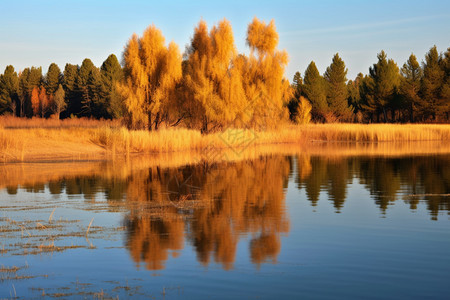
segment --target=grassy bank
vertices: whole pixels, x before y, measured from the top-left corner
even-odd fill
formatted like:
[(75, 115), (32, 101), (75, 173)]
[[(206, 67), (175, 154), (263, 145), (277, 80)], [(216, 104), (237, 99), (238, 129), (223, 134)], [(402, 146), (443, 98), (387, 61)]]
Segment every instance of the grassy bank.
[[(143, 153), (164, 153), (169, 152), (192, 151), (207, 153), (211, 156), (225, 150), (231, 150), (238, 153), (247, 148), (279, 144), (306, 145), (313, 142), (390, 143), (405, 143), (421, 141), (433, 141), (450, 142), (450, 125), (435, 125), (421, 124), (413, 125), (379, 124), (366, 125), (356, 124), (322, 124), (284, 127), (277, 130), (263, 131), (254, 131), (250, 129), (228, 129), (223, 132), (202, 135), (199, 131), (182, 128), (164, 129), (154, 132), (128, 130), (116, 124), (100, 121), (79, 120), (70, 125), (58, 120), (49, 120), (49, 123), (42, 123), (40, 127), (36, 127), (25, 124), (18, 126), (5, 126), (0, 119), (0, 161), (60, 160), (85, 160), (102, 159), (118, 155), (127, 155)], [(54, 121), (61, 122), (60, 126)]]

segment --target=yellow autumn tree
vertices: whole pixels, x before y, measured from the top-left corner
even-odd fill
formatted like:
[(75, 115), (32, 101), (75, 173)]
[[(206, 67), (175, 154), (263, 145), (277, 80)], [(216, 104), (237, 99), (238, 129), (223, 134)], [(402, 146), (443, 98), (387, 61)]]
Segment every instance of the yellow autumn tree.
[(184, 69), (185, 79), (183, 83), (185, 92), (184, 95), (184, 106), (190, 117), (190, 123), (192, 127), (202, 128), (202, 132), (207, 132), (215, 129), (219, 129), (235, 120), (238, 114), (241, 113), (245, 105), (245, 95), (241, 79), (241, 74), (233, 63), (237, 54), (231, 25), (229, 21), (223, 19), (208, 32), (208, 28), (206, 22), (202, 20), (194, 30), (194, 34), (190, 44), (185, 55), (185, 65)]
[(130, 125), (133, 128), (141, 128), (146, 127), (150, 130), (154, 129), (157, 130), (162, 122), (166, 121), (170, 118), (168, 109), (174, 100), (175, 94), (175, 88), (180, 79), (182, 74), (181, 67), (181, 55), (177, 45), (172, 41), (166, 48), (164, 36), (161, 31), (151, 24), (144, 32), (140, 38), (134, 33), (125, 47), (123, 56), (124, 70), (124, 80), (118, 84), (118, 91), (125, 100), (125, 104)]
[(34, 116), (39, 116), (40, 103), (39, 102), (39, 89), (38, 87), (34, 87), (32, 90), (31, 95), (30, 102), (31, 100), (32, 114)]
[(47, 113), (50, 109), (51, 103), (51, 97), (48, 95), (46, 90), (45, 87), (41, 87), (40, 89), (39, 96), (39, 111), (42, 119), (43, 118), (44, 118)]
[(311, 118), (311, 113), (312, 107), (310, 103), (307, 99), (302, 96), (301, 95), (298, 104), (296, 113), (295, 122), (298, 124), (307, 124), (310, 122)]
[(284, 78), (284, 71), (288, 61), (288, 56), (286, 51), (281, 51), (277, 49), (278, 41), (278, 34), (273, 20), (268, 24), (260, 20), (255, 17), (248, 27), (247, 34), (247, 44), (251, 49), (249, 57), (241, 55), (238, 62), (242, 75), (246, 96), (249, 101), (245, 112), (250, 115), (252, 125), (261, 128), (273, 127), (281, 121), (287, 119), (288, 114), (285, 105), (292, 93), (288, 80)]

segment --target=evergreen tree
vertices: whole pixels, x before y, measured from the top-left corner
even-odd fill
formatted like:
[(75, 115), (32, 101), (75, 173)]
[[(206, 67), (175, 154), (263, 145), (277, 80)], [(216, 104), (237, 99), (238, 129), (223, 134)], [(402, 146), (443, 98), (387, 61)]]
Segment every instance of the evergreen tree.
[(414, 122), (414, 115), (418, 112), (423, 110), (425, 104), (422, 100), (419, 95), (420, 87), (421, 82), (423, 73), (421, 68), (414, 54), (411, 54), (409, 58), (402, 68), (401, 71), (402, 78), (400, 86), (400, 90), (402, 95), (406, 102), (409, 109), (410, 122)]
[(347, 80), (346, 75), (348, 70), (346, 69), (344, 61), (340, 58), (338, 54), (336, 53), (333, 58), (330, 66), (326, 70), (324, 77), (327, 83), (327, 102), (330, 109), (339, 119), (346, 120), (350, 119), (352, 111), (348, 104), (348, 99)]
[(440, 117), (442, 117), (448, 111), (449, 103), (443, 96), (443, 88), (445, 81), (445, 71), (442, 66), (442, 55), (439, 54), (435, 45), (425, 54), (425, 61), (423, 64), (423, 77), (421, 87), (421, 95), (426, 104), (424, 108), (425, 116), (431, 117), (435, 121)]
[(78, 74), (76, 82), (77, 90), (80, 94), (81, 98), (81, 107), (80, 116), (93, 116), (97, 118), (105, 117), (106, 113), (106, 107), (104, 99), (100, 96), (101, 88), (101, 78), (99, 69), (94, 65), (90, 59), (84, 59), (80, 68)]
[(4, 74), (0, 75), (0, 115), (8, 111), (15, 114), (15, 108), (17, 104), (18, 99), (18, 95), (19, 79), (17, 74), (14, 70), (14, 66), (8, 65), (5, 69)]
[(106, 108), (108, 116), (114, 118), (119, 118), (123, 116), (125, 107), (121, 97), (116, 88), (117, 83), (123, 79), (123, 71), (116, 56), (112, 53), (103, 63), (100, 69), (101, 76), (102, 80), (102, 97), (104, 97), (106, 101)]
[(42, 68), (30, 67), (32, 68), (25, 68), (19, 76), (19, 116), (23, 117), (26, 115), (30, 117), (33, 115), (33, 111), (31, 103), (31, 95), (34, 88), (40, 86), (42, 82), (43, 78), (42, 73)]
[(378, 55), (378, 62), (371, 67), (370, 66), (369, 72), (374, 84), (369, 93), (373, 96), (378, 112), (382, 112), (384, 117), (384, 121), (387, 122), (387, 109), (393, 107), (393, 102), (395, 101), (398, 94), (398, 89), (400, 81), (399, 69), (396, 63), (391, 59), (388, 60), (385, 52), (381, 51)]
[(450, 118), (450, 48), (448, 48), (444, 55), (444, 58), (441, 65), (445, 73), (445, 78), (443, 86), (441, 92), (443, 100), (447, 105), (446, 119), (447, 123)]
[(353, 80), (349, 80), (349, 81), (347, 85), (348, 103), (352, 106), (352, 110), (356, 113), (361, 110), (361, 96), (360, 89), (361, 91), (361, 86), (364, 76), (362, 73), (358, 73), (355, 79)]
[(287, 106), (289, 110), (289, 112), (290, 120), (294, 122), (298, 119), (298, 112), (303, 111), (299, 106), (301, 105), (300, 101), (300, 97), (302, 96), (303, 85), (303, 81), (300, 72), (297, 71), (294, 75), (293, 80), (291, 87), (293, 92), (293, 96), (290, 100)]
[(294, 91), (294, 97), (298, 99), (304, 94), (302, 94), (303, 90), (303, 81), (300, 72), (297, 71), (294, 75), (293, 80), (292, 87)]
[(78, 115), (81, 111), (81, 99), (80, 94), (77, 90), (77, 86), (76, 83), (78, 75), (79, 68), (77, 65), (67, 64), (66, 63), (63, 75), (63, 79), (62, 83), (65, 93), (65, 101), (68, 105), (67, 112), (66, 116), (73, 115)]
[(61, 82), (62, 78), (61, 70), (60, 69), (55, 63), (51, 63), (48, 69), (45, 79), (45, 86), (46, 90), (49, 95), (53, 95), (56, 91), (58, 87)]
[(326, 114), (329, 110), (328, 105), (326, 99), (326, 92), (325, 83), (323, 77), (319, 73), (319, 72), (313, 60), (308, 66), (305, 72), (303, 89), (306, 97), (311, 103), (312, 107), (312, 111), (314, 119), (319, 120), (323, 120)]

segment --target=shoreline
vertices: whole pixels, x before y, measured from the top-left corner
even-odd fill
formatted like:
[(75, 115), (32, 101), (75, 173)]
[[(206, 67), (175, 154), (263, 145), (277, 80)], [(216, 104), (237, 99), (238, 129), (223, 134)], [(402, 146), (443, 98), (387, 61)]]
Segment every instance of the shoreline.
[(195, 156), (200, 161), (234, 160), (241, 156), (255, 156), (259, 153), (317, 153), (326, 152), (330, 154), (347, 153), (375, 155), (390, 155), (394, 153), (406, 155), (415, 154), (450, 153), (450, 125), (440, 125), (418, 124), (411, 125), (385, 124), (340, 124), (317, 124), (282, 127), (276, 130), (258, 131), (229, 128), (224, 131), (202, 135), (199, 131), (182, 128), (164, 129), (154, 132), (128, 130), (122, 127), (103, 126), (95, 128), (72, 127), (54, 128), (0, 128), (0, 163), (110, 161), (142, 156)]
[[(225, 155), (216, 160), (206, 161), (200, 152), (180, 152), (149, 154), (138, 154), (127, 156), (120, 155), (103, 159), (81, 160), (40, 160), (17, 162), (0, 162), (0, 188), (18, 185), (31, 185), (63, 178), (68, 179), (86, 175), (92, 175), (108, 177), (125, 177), (135, 172), (154, 168), (171, 169), (189, 166), (201, 165), (207, 170), (212, 167), (219, 165), (229, 165), (245, 161), (250, 161), (279, 156), (295, 156), (298, 161), (310, 160), (315, 157), (322, 157), (331, 161), (341, 161), (350, 157), (391, 158), (411, 156), (445, 155), (450, 161), (450, 143), (428, 142), (425, 148), (415, 147), (417, 143), (408, 143), (398, 144), (393, 148), (393, 143), (371, 144), (361, 144), (357, 147), (343, 143), (339, 146), (328, 143), (321, 143), (321, 145), (307, 145), (295, 147), (291, 145), (281, 145), (277, 147), (271, 145), (251, 147), (238, 154), (231, 151), (225, 152)], [(435, 146), (441, 147), (437, 150)]]

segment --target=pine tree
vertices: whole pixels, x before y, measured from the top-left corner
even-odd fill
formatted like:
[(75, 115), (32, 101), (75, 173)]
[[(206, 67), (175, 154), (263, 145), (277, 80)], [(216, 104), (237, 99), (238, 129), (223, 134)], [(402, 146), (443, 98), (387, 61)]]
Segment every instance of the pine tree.
[(78, 75), (79, 67), (76, 65), (66, 64), (64, 69), (62, 85), (64, 89), (65, 93), (65, 101), (68, 105), (67, 112), (66, 116), (74, 115), (78, 115), (81, 111), (81, 100), (80, 93), (78, 92), (76, 83)]
[(8, 65), (5, 69), (4, 74), (0, 75), (0, 115), (8, 111), (15, 114), (15, 108), (17, 104), (18, 99), (18, 95), (19, 79), (17, 74), (14, 70), (14, 66)]
[(30, 67), (32, 68), (25, 68), (19, 76), (19, 116), (23, 117), (26, 115), (30, 117), (33, 115), (33, 111), (31, 103), (31, 95), (34, 88), (40, 86), (42, 82), (43, 78), (42, 73), (42, 68)]
[(391, 59), (388, 60), (385, 52), (381, 51), (378, 55), (378, 62), (372, 66), (369, 70), (370, 76), (374, 81), (374, 85), (371, 94), (375, 101), (378, 111), (383, 113), (384, 121), (387, 122), (387, 109), (393, 106), (393, 103), (398, 95), (398, 91), (400, 80), (399, 68), (395, 62)]
[(422, 100), (419, 95), (421, 82), (423, 73), (421, 68), (414, 54), (411, 54), (409, 58), (402, 68), (401, 71), (402, 78), (400, 86), (400, 90), (402, 95), (406, 101), (408, 108), (409, 108), (410, 122), (414, 122), (414, 117), (416, 113), (422, 111), (425, 103)]
[(116, 56), (112, 53), (103, 63), (100, 69), (101, 76), (102, 80), (102, 97), (104, 97), (106, 101), (106, 109), (109, 117), (115, 118), (119, 118), (123, 116), (125, 108), (121, 97), (116, 88), (117, 83), (123, 79), (123, 71)]
[(304, 93), (307, 99), (311, 102), (313, 118), (316, 120), (323, 120), (326, 114), (329, 110), (328, 105), (326, 99), (326, 92), (325, 83), (323, 78), (320, 74), (313, 60), (311, 62), (305, 71), (303, 89), (304, 87)]
[(431, 117), (435, 121), (446, 113), (449, 105), (448, 101), (445, 101), (441, 91), (445, 81), (445, 71), (442, 67), (442, 55), (439, 54), (435, 45), (425, 54), (425, 61), (423, 64), (423, 77), (421, 87), (421, 95), (426, 104), (424, 108), (425, 116)]
[(53, 95), (56, 91), (57, 90), (60, 83), (61, 83), (62, 77), (61, 71), (59, 67), (55, 63), (51, 63), (48, 69), (45, 79), (45, 83), (44, 85), (48, 94), (49, 95)]
[(436, 45), (425, 54), (425, 62), (423, 62), (423, 74), (421, 90), (421, 95), (426, 103), (424, 110), (425, 115), (429, 117), (431, 116), (434, 121), (440, 113), (443, 105), (441, 97), (441, 88), (444, 82), (444, 78), (445, 74), (441, 67), (442, 56), (438, 53)]
[(327, 83), (327, 102), (331, 112), (335, 114), (339, 119), (343, 120), (347, 120), (351, 118), (352, 111), (348, 104), (348, 99), (347, 80), (346, 75), (348, 71), (345, 66), (344, 61), (340, 58), (338, 54), (336, 53), (333, 58), (330, 66), (326, 70), (324, 77)]
[(371, 76), (365, 75), (361, 80), (359, 87), (360, 101), (360, 108), (363, 113), (368, 116), (369, 121), (374, 121), (374, 116), (378, 119), (375, 121), (379, 121), (379, 109), (374, 95), (375, 85), (375, 81)]
[(445, 73), (445, 78), (444, 83), (441, 90), (441, 94), (444, 102), (445, 103), (447, 104), (447, 108), (446, 117), (447, 123), (450, 118), (450, 46), (445, 53), (442, 62), (441, 66)]
[(353, 81), (349, 79), (348, 85), (347, 83), (348, 102), (351, 106), (353, 111), (355, 114), (361, 111), (361, 86), (364, 76), (362, 73), (358, 73), (356, 77)]
[(99, 69), (94, 65), (89, 58), (84, 59), (80, 68), (78, 74), (76, 82), (77, 89), (81, 96), (81, 103), (82, 105), (80, 114), (83, 116), (93, 116), (97, 118), (105, 117), (106, 111), (104, 100), (100, 95), (101, 89), (101, 79)]
[(291, 121), (296, 122), (298, 113), (299, 113), (300, 98), (302, 96), (303, 86), (303, 81), (300, 72), (297, 71), (294, 75), (292, 85), (291, 83), (292, 92), (293, 90), (293, 95), (289, 102), (287, 106), (289, 110), (289, 114), (290, 118)]
[(298, 99), (302, 96), (303, 82), (300, 72), (297, 71), (294, 75), (292, 85), (292, 87), (294, 91), (294, 97)]

